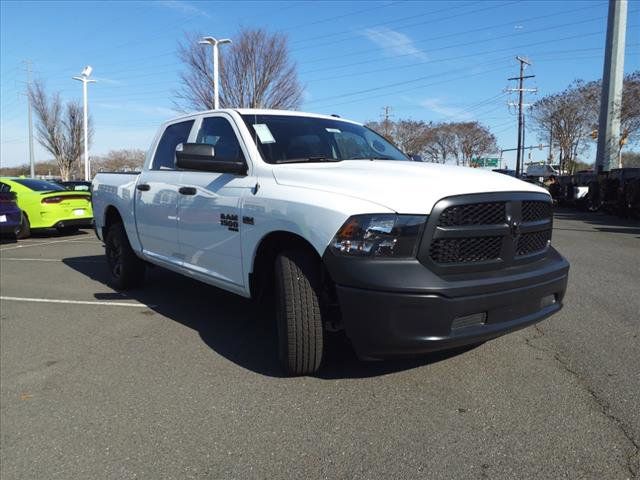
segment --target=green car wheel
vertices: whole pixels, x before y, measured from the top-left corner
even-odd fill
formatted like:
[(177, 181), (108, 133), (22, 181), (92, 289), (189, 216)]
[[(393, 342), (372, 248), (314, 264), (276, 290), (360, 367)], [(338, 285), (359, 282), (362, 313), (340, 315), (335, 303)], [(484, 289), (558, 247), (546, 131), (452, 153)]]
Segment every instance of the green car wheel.
[(31, 233), (29, 220), (27, 214), (23, 211), (21, 223), (18, 230), (16, 236), (17, 239), (24, 239), (30, 237)]

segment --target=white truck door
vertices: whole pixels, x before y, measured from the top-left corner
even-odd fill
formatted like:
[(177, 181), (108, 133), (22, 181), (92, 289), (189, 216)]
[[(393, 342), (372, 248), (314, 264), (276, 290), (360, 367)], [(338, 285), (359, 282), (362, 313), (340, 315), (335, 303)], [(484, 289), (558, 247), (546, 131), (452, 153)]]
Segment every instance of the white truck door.
[(175, 152), (177, 144), (187, 142), (195, 120), (192, 119), (167, 126), (158, 142), (152, 161), (148, 169), (143, 170), (136, 186), (136, 207), (135, 215), (138, 234), (142, 247), (143, 253), (158, 260), (174, 264), (181, 264), (178, 241), (178, 229), (177, 212), (179, 195), (178, 191), (181, 172), (175, 169)]
[[(241, 230), (249, 225), (243, 224), (242, 209), (242, 196), (250, 195), (257, 182), (251, 175), (182, 170), (181, 187), (182, 194), (178, 197), (179, 240), (184, 267), (207, 278), (210, 282), (229, 287), (244, 287), (244, 281), (242, 265)], [(196, 137), (195, 142), (213, 145), (216, 161), (243, 161), (247, 164), (248, 154), (233, 120), (227, 114), (219, 113), (202, 118)], [(251, 219), (244, 219), (248, 224)]]

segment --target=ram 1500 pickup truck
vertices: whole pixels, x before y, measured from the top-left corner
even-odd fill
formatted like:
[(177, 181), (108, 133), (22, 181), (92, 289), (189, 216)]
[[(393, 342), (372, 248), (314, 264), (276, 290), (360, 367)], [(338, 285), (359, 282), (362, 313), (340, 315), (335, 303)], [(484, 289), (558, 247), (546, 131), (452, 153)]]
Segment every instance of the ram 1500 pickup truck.
[(287, 375), (313, 374), (321, 365), (326, 331), (344, 330), (360, 358), (380, 359), (476, 344), (539, 321), (560, 310), (567, 283), (569, 264), (551, 245), (553, 219), (551, 198), (544, 189), (508, 176), (470, 168), (413, 161), (387, 140), (363, 125), (337, 117), (286, 111), (243, 109), (224, 109), (188, 115), (169, 121), (160, 128), (150, 148), (142, 171), (137, 174), (98, 173), (93, 182), (93, 205), (97, 235), (104, 241), (111, 283), (117, 290), (141, 286), (147, 264), (158, 265), (245, 297), (273, 301), (280, 361)]

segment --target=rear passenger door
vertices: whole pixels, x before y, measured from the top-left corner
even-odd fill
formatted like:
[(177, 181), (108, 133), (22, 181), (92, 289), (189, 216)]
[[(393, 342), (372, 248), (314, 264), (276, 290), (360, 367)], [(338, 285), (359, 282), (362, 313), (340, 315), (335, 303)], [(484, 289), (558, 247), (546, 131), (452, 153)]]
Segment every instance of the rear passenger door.
[[(185, 267), (210, 282), (231, 289), (243, 286), (243, 277), (240, 233), (242, 226), (241, 206), (243, 195), (249, 195), (256, 182), (250, 175), (182, 170), (181, 191), (186, 193), (180, 194), (178, 201), (179, 237), (181, 252)], [(204, 117), (196, 128), (195, 142), (213, 145), (216, 161), (247, 162), (248, 157), (246, 148), (240, 139), (239, 131), (232, 118), (228, 114), (221, 113)]]
[(178, 191), (181, 172), (175, 169), (175, 152), (177, 145), (188, 141), (195, 120), (192, 119), (168, 125), (165, 129), (158, 142), (150, 165), (141, 174), (136, 187), (135, 215), (138, 235), (144, 253), (149, 256), (161, 261), (173, 264), (180, 264), (181, 260), (178, 242)]

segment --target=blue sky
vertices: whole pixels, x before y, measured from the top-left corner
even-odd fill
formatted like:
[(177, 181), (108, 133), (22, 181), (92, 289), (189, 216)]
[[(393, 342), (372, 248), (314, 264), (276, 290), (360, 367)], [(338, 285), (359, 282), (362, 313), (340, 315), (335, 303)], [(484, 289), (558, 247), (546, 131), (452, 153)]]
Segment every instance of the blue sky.
[[(501, 149), (516, 145), (516, 116), (506, 103), (516, 99), (503, 91), (511, 85), (506, 79), (517, 75), (516, 55), (528, 56), (534, 63), (526, 72), (537, 76), (526, 86), (538, 88), (539, 94), (530, 96), (530, 101), (565, 88), (573, 79), (595, 79), (601, 77), (607, 12), (607, 1), (372, 1), (187, 2), (170, 0), (153, 2), (17, 2), (1, 1), (0, 102), (1, 163), (4, 167), (28, 162), (26, 99), (22, 94), (27, 77), (22, 61), (31, 60), (35, 77), (44, 80), (49, 91), (59, 91), (65, 99), (81, 99), (81, 84), (71, 79), (90, 63), (98, 82), (90, 86), (90, 108), (96, 132), (91, 154), (102, 154), (114, 148), (147, 148), (159, 123), (177, 114), (172, 109), (172, 92), (177, 88), (180, 65), (175, 53), (177, 43), (187, 31), (232, 38), (239, 27), (261, 27), (286, 34), (306, 93), (302, 110), (338, 114), (358, 121), (379, 120), (383, 107), (389, 105), (394, 119), (409, 118), (430, 121), (480, 120), (496, 134)], [(629, 1), (625, 72), (640, 69), (640, 1)], [(49, 155), (37, 146), (36, 161), (49, 159)], [(543, 160), (547, 153), (534, 150), (531, 158)], [(539, 143), (533, 132), (528, 132), (527, 144)], [(505, 158), (512, 166), (514, 154), (505, 153)]]

